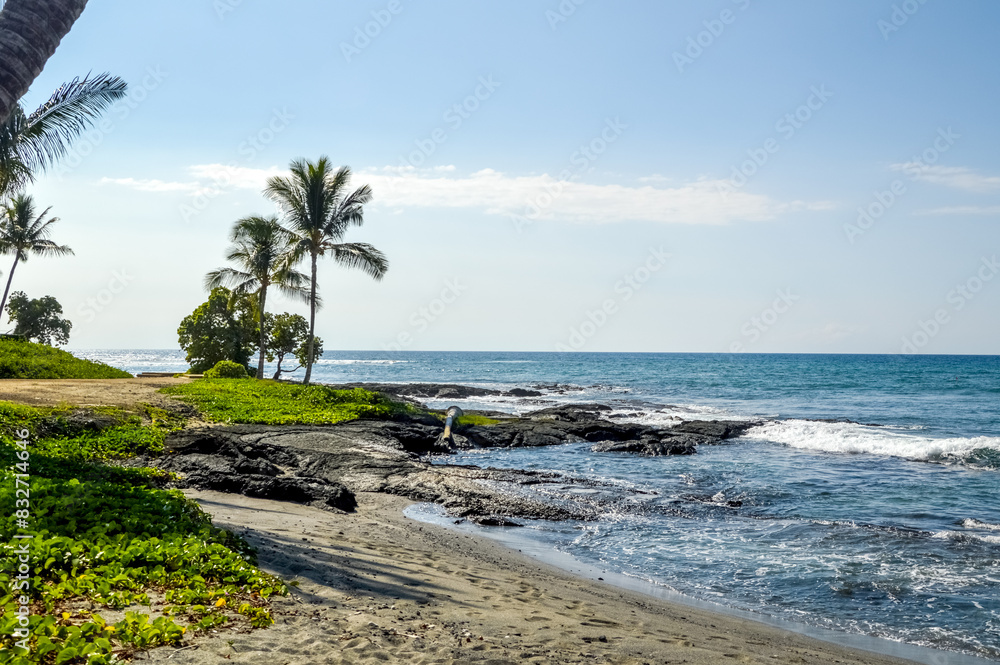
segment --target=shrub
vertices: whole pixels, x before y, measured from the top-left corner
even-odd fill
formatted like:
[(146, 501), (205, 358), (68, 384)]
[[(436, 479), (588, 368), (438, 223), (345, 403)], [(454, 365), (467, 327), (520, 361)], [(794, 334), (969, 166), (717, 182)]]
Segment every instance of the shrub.
[(249, 376), (246, 367), (233, 361), (224, 360), (218, 362), (210, 369), (204, 372), (204, 378), (215, 379), (245, 379)]
[(258, 328), (251, 311), (251, 304), (247, 297), (233, 297), (233, 293), (226, 288), (220, 287), (212, 290), (208, 301), (202, 304), (190, 315), (184, 318), (177, 331), (179, 344), (186, 353), (186, 358), (191, 367), (192, 373), (202, 373), (224, 359), (245, 365), (249, 363), (258, 338)]

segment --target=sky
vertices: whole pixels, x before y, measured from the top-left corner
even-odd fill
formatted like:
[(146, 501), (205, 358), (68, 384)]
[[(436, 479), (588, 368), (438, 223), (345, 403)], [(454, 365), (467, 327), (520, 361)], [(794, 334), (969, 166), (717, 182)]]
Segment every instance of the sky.
[[(276, 212), (260, 192), (268, 176), (283, 174), (293, 159), (327, 157), (354, 170), (353, 185), (371, 185), (375, 198), (347, 240), (374, 244), (388, 256), (391, 268), (381, 283), (324, 261), (318, 282), (325, 302), (316, 324), (327, 349), (392, 350), (875, 353), (1000, 353), (1000, 68), (1000, 5), (986, 0), (861, 0), (495, 1), (163, 0), (91, 2), (23, 101), (33, 109), (65, 80), (107, 71), (127, 79), (131, 91), (60, 165), (39, 176), (28, 192), (60, 219), (52, 237), (76, 250), (73, 258), (34, 258), (18, 267), (12, 288), (59, 299), (73, 325), (70, 348), (177, 348), (176, 326), (205, 298), (204, 274), (223, 265), (229, 229), (242, 216)], [(308, 312), (304, 304), (273, 298), (273, 311)]]

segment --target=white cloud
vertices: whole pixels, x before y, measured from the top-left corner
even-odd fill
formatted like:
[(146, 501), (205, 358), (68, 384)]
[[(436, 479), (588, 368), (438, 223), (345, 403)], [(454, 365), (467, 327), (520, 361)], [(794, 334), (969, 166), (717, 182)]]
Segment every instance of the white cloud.
[[(722, 224), (733, 221), (763, 221), (791, 211), (831, 209), (830, 203), (778, 202), (766, 196), (732, 189), (728, 181), (703, 179), (669, 187), (650, 184), (662, 180), (654, 175), (635, 186), (612, 184), (601, 185), (559, 180), (549, 175), (510, 176), (491, 169), (484, 169), (466, 176), (454, 175), (454, 166), (423, 170), (406, 167), (387, 167), (356, 172), (354, 185), (369, 184), (375, 193), (374, 205), (396, 211), (410, 207), (429, 208), (479, 208), (492, 215), (519, 216), (532, 220), (556, 220), (590, 223), (607, 223), (629, 221), (693, 224)], [(213, 188), (230, 188), (262, 190), (268, 178), (286, 172), (278, 168), (256, 169), (215, 164), (193, 165), (189, 170), (198, 182), (173, 183), (156, 180), (107, 179), (103, 181), (152, 192), (183, 191), (193, 192)], [(724, 197), (721, 192), (724, 187), (729, 189)]]
[(729, 181), (700, 180), (669, 188), (647, 185), (632, 186), (613, 184), (600, 185), (559, 180), (549, 175), (510, 176), (487, 168), (467, 176), (447, 177), (414, 169), (389, 167), (382, 169), (373, 169), (357, 174), (356, 181), (369, 183), (374, 190), (376, 203), (390, 207), (480, 208), (493, 215), (521, 216), (531, 220), (557, 220), (594, 223), (632, 221), (649, 221), (665, 223), (720, 224), (737, 220), (767, 220), (790, 210), (828, 208), (828, 204), (778, 203), (765, 196), (738, 191), (722, 196), (719, 189)]
[(917, 162), (891, 164), (891, 170), (902, 171), (916, 180), (963, 190), (977, 192), (987, 192), (1000, 190), (1000, 176), (988, 176), (977, 173), (971, 169), (963, 167), (932, 166)]
[(286, 174), (285, 170), (274, 167), (267, 169), (257, 169), (216, 164), (194, 165), (187, 169), (195, 180), (189, 181), (165, 181), (157, 179), (113, 178), (102, 178), (100, 184), (105, 185), (109, 184), (129, 187), (138, 191), (159, 193), (176, 192), (195, 194), (228, 189), (241, 189), (262, 190), (269, 177)]
[(923, 215), (976, 215), (990, 216), (995, 215), (1000, 216), (1000, 205), (987, 206), (964, 205), (966, 206), (955, 206), (930, 209), (918, 211), (916, 214)]
[(101, 179), (100, 184), (104, 185), (109, 184), (119, 185), (129, 187), (138, 191), (149, 192), (196, 192), (200, 187), (199, 183), (170, 182), (154, 179), (114, 178), (108, 178), (106, 177)]
[(205, 184), (223, 188), (263, 190), (267, 180), (274, 176), (287, 175), (287, 169), (273, 167), (266, 169), (259, 169), (218, 164), (193, 165), (188, 169), (192, 175), (200, 180)]

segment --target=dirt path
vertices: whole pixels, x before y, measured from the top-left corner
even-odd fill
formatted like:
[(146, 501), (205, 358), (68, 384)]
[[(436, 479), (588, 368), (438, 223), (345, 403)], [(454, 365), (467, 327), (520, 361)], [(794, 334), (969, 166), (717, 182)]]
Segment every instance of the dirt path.
[(163, 387), (191, 382), (190, 378), (137, 378), (133, 379), (54, 379), (32, 380), (12, 379), (0, 380), (0, 400), (39, 406), (54, 406), (65, 403), (83, 406), (116, 406), (127, 408), (144, 403), (166, 408), (177, 403), (174, 399), (158, 392)]

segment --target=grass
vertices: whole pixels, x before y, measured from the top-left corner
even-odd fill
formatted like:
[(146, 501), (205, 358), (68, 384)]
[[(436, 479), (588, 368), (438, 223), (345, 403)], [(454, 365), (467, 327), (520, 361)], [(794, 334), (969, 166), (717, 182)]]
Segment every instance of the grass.
[(9, 339), (0, 339), (0, 379), (100, 379), (131, 378), (131, 374), (101, 363), (77, 358), (70, 353), (46, 345)]
[(413, 406), (393, 401), (381, 394), (362, 389), (340, 390), (318, 385), (306, 386), (254, 379), (202, 379), (186, 384), (164, 388), (161, 392), (172, 395), (195, 406), (209, 419), (216, 422), (278, 425), (283, 424), (330, 424), (353, 419), (387, 419), (402, 414), (417, 413), (417, 409)]
[(489, 426), (498, 424), (501, 421), (481, 415), (473, 414), (465, 414), (456, 419), (455, 424), (460, 427), (467, 426)]
[[(283, 582), (256, 569), (250, 547), (235, 535), (212, 526), (209, 516), (179, 492), (158, 489), (167, 474), (155, 470), (115, 466), (108, 462), (162, 449), (164, 435), (180, 421), (166, 411), (146, 406), (132, 412), (108, 408), (85, 411), (69, 407), (42, 409), (0, 402), (0, 664), (24, 663), (101, 665), (130, 657), (136, 651), (164, 644), (177, 644), (186, 634), (241, 622), (257, 628), (271, 624), (267, 597), (288, 591)], [(18, 558), (15, 547), (28, 542), (31, 652), (27, 657), (14, 647), (17, 599), (13, 594)], [(122, 619), (110, 625), (100, 614), (104, 609), (127, 609)], [(23, 478), (18, 484), (17, 473), (30, 475), (30, 505), (26, 506)], [(29, 529), (18, 528), (18, 510), (29, 510)], [(21, 445), (18, 430), (29, 431), (28, 445)], [(157, 616), (134, 608), (143, 605), (158, 609)], [(15, 540), (17, 533), (32, 534), (30, 541)]]

